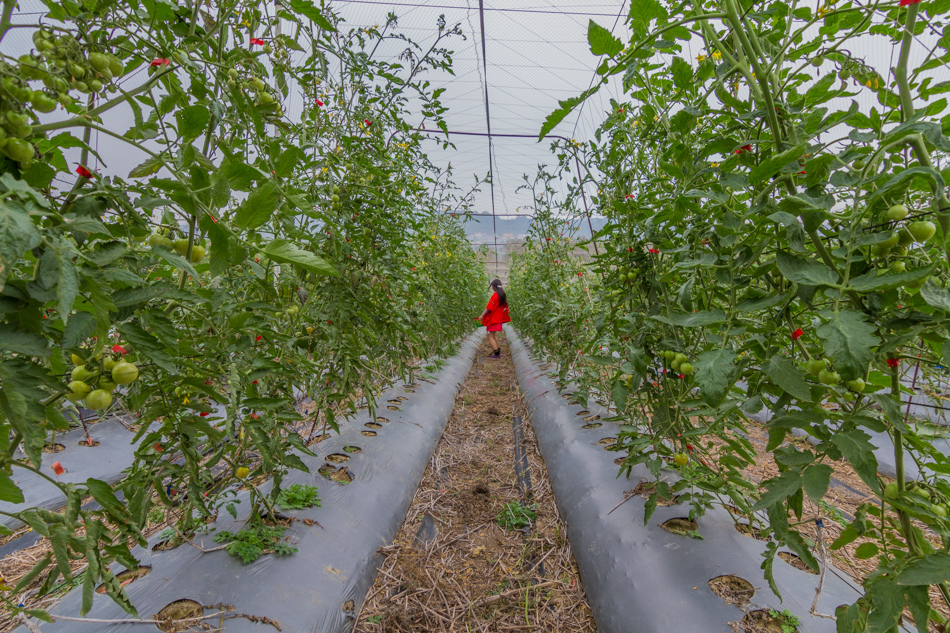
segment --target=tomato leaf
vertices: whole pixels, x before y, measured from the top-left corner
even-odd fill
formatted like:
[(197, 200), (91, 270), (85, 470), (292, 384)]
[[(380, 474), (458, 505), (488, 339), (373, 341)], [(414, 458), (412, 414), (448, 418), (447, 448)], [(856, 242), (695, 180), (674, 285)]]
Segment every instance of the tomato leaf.
[(803, 486), (802, 474), (796, 470), (787, 470), (778, 477), (772, 479), (767, 482), (767, 489), (752, 508), (753, 512), (767, 508), (795, 494)]
[(829, 320), (817, 329), (817, 334), (823, 343), (825, 355), (833, 360), (835, 367), (844, 380), (852, 380), (865, 375), (874, 354), (873, 348), (880, 344), (880, 338), (875, 334), (876, 328), (865, 320), (865, 316), (856, 312), (848, 310), (822, 314)]
[(175, 115), (178, 122), (178, 131), (180, 136), (186, 139), (192, 139), (196, 138), (206, 131), (211, 115), (207, 107), (200, 105), (192, 105), (176, 111)]
[(831, 442), (835, 444), (860, 477), (876, 493), (880, 488), (877, 476), (877, 470), (878, 464), (874, 452), (875, 447), (870, 443), (870, 436), (862, 430), (835, 433), (831, 438)]
[(253, 191), (243, 203), (238, 207), (235, 217), (235, 225), (240, 229), (256, 228), (269, 221), (273, 213), (280, 204), (280, 192), (276, 183), (270, 180), (261, 187)]
[(588, 98), (599, 90), (602, 84), (598, 83), (578, 96), (570, 98), (566, 100), (559, 100), (559, 108), (548, 115), (539, 133), (539, 141), (543, 140), (559, 123), (579, 105)]
[(325, 260), (313, 253), (299, 248), (287, 240), (280, 239), (272, 241), (261, 251), (275, 262), (295, 264), (315, 273), (332, 276), (339, 276), (339, 272)]
[(318, 25), (322, 30), (336, 33), (337, 29), (310, 0), (292, 0), (290, 6), (293, 11), (306, 17)]
[(809, 384), (804, 380), (803, 373), (791, 360), (784, 356), (773, 356), (764, 364), (764, 370), (767, 376), (778, 386), (788, 393), (800, 400), (811, 401), (811, 393)]
[(793, 161), (797, 161), (804, 153), (808, 146), (808, 143), (802, 143), (791, 148), (785, 150), (764, 160), (751, 171), (749, 178), (752, 185), (758, 184), (777, 173), (781, 169)]
[(715, 406), (722, 402), (731, 387), (735, 384), (736, 372), (734, 362), (736, 355), (732, 349), (720, 349), (706, 352), (698, 356), (696, 362), (696, 380), (700, 388), (700, 394), (704, 401), (711, 406)]
[(836, 272), (823, 263), (813, 260), (804, 259), (781, 250), (776, 256), (776, 262), (781, 273), (790, 281), (804, 285), (816, 286), (837, 284), (839, 278)]
[(929, 277), (937, 264), (932, 265), (901, 273), (895, 273), (889, 272), (879, 276), (877, 268), (867, 273), (851, 280), (849, 286), (860, 292), (887, 290), (915, 283)]
[(612, 57), (618, 54), (623, 48), (623, 42), (618, 38), (614, 37), (610, 31), (591, 20), (590, 19), (588, 29), (588, 40), (590, 47), (591, 53), (595, 55), (606, 55)]
[(803, 473), (803, 485), (805, 493), (817, 504), (823, 498), (827, 492), (833, 470), (828, 464), (813, 464), (806, 467)]
[(924, 556), (910, 562), (897, 577), (898, 584), (906, 586), (934, 585), (943, 582), (950, 582), (950, 555), (946, 552), (936, 552), (936, 553)]
[(939, 310), (950, 312), (950, 292), (941, 287), (937, 282), (930, 278), (925, 281), (920, 290), (920, 295), (928, 305)]

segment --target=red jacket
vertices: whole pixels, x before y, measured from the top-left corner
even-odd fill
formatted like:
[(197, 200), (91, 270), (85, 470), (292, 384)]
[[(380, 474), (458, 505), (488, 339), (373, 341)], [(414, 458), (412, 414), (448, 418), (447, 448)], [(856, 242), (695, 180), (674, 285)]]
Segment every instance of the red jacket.
[(493, 294), (486, 307), (488, 314), (482, 321), (482, 325), (486, 326), (509, 322), (511, 321), (509, 313), (508, 305), (498, 306), (499, 301), (497, 292)]

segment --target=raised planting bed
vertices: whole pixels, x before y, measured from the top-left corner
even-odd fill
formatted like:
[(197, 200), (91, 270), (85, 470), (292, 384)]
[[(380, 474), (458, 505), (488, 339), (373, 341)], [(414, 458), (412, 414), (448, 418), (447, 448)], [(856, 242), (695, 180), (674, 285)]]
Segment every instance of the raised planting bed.
[[(643, 525), (645, 498), (625, 494), (641, 480), (653, 479), (645, 466), (635, 467), (630, 479), (617, 477), (616, 454), (608, 450), (619, 428), (608, 420), (610, 413), (591, 402), (586, 409), (572, 404), (530, 357), (527, 348), (511, 327), (506, 330), (518, 377), (560, 512), (564, 519), (585, 590), (601, 633), (710, 633), (782, 631), (781, 623), (768, 622), (769, 609), (779, 614), (785, 610), (799, 619), (799, 630), (805, 633), (832, 633), (837, 629), (834, 620), (809, 615), (819, 577), (797, 568), (784, 557), (775, 559), (774, 574), (784, 602), (771, 591), (760, 567), (766, 544), (738, 531), (730, 512), (718, 506), (693, 523), (688, 518), (689, 506), (674, 503), (658, 507), (647, 525)], [(852, 604), (861, 592), (843, 573), (829, 565), (817, 612), (831, 615), (839, 604)], [(600, 414), (597, 427), (587, 420)]]
[[(237, 520), (222, 509), (208, 531), (177, 547), (156, 550), (162, 535), (152, 538), (147, 549), (136, 548), (133, 553), (150, 571), (127, 584), (126, 591), (141, 618), (162, 620), (166, 614), (185, 618), (227, 612), (205, 622), (216, 629), (238, 632), (284, 631), (333, 633), (348, 631), (376, 575), (381, 558), (376, 549), (391, 542), (402, 523), (432, 453), (453, 409), (458, 388), (467, 374), (483, 332), (466, 338), (459, 354), (445, 362), (435, 381), (424, 380), (413, 386), (400, 385), (383, 393), (377, 401), (377, 418), (363, 412), (341, 425), (340, 432), (315, 445), (318, 457), (300, 456), (310, 472), (292, 471), (284, 478), (284, 488), (296, 484), (318, 486), (322, 505), (280, 514), (290, 520), (284, 543), (299, 550), (290, 556), (267, 554), (247, 564), (223, 551), (203, 552), (221, 547), (213, 538), (222, 531), (236, 533), (243, 527), (250, 493), (238, 492)], [(110, 623), (130, 616), (108, 598), (97, 598), (85, 622), (59, 620), (51, 624), (38, 622), (41, 631), (97, 632), (142, 631), (142, 623)], [(79, 616), (81, 592), (72, 590), (52, 612), (52, 616)], [(159, 625), (160, 631), (186, 630), (186, 623), (167, 623)]]

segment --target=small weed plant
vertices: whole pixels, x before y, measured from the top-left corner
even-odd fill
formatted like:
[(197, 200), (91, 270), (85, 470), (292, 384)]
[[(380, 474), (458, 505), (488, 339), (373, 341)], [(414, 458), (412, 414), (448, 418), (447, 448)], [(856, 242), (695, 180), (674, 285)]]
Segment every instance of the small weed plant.
[(287, 528), (257, 524), (248, 526), (236, 533), (223, 531), (215, 536), (214, 541), (220, 543), (228, 543), (225, 549), (231, 555), (241, 559), (245, 563), (251, 563), (264, 554), (272, 552), (279, 555), (290, 555), (297, 552), (297, 548), (290, 545), (282, 540)]
[(516, 530), (523, 529), (532, 525), (537, 516), (538, 504), (533, 504), (529, 506), (525, 506), (517, 502), (510, 502), (505, 504), (504, 509), (497, 515), (496, 520), (501, 527), (507, 530)]
[(319, 497), (317, 488), (309, 485), (293, 484), (280, 492), (276, 503), (281, 509), (288, 510), (292, 510), (303, 509), (321, 505), (321, 501)]
[(800, 621), (798, 617), (791, 613), (788, 609), (784, 609), (780, 612), (770, 609), (769, 614), (774, 618), (778, 618), (783, 633), (798, 633)]

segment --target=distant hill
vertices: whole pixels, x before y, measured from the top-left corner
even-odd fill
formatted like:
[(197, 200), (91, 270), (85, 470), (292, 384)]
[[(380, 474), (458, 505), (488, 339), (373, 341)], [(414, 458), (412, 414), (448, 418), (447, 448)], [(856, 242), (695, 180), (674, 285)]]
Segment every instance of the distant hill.
[[(510, 241), (521, 241), (525, 239), (533, 223), (533, 218), (529, 216), (509, 216), (499, 217), (494, 220), (490, 214), (475, 214), (465, 225), (466, 232), (473, 245), (488, 244), (494, 244), (497, 238), (497, 244), (504, 244)], [(589, 238), (591, 234), (585, 217), (577, 223), (578, 230), (575, 236), (581, 239)], [(606, 218), (593, 217), (590, 221), (595, 231), (599, 231), (606, 224)]]

